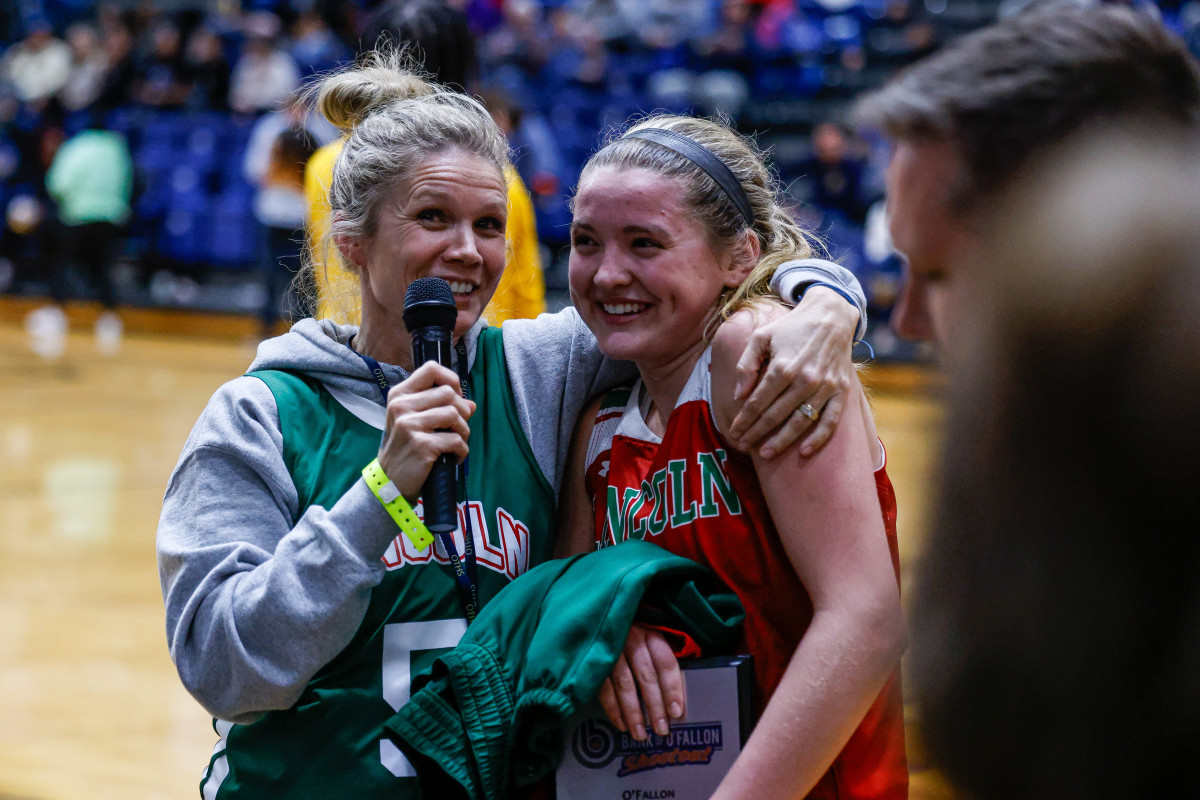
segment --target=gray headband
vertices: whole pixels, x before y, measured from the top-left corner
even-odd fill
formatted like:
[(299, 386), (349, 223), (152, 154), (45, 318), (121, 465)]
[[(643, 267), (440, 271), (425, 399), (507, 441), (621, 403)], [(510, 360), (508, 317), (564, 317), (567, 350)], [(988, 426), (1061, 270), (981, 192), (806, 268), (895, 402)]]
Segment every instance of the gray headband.
[(728, 166), (710, 150), (689, 137), (671, 130), (656, 128), (648, 128), (626, 134), (622, 139), (640, 139), (661, 145), (688, 159), (701, 169), (718, 184), (740, 213), (748, 227), (753, 227), (754, 217), (751, 205), (743, 188)]

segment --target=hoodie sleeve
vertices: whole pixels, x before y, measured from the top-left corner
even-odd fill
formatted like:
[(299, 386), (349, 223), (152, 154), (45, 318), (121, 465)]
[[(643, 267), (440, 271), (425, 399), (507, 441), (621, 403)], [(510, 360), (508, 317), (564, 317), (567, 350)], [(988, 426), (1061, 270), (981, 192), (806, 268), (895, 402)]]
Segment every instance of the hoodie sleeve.
[(810, 258), (786, 262), (773, 274), (770, 284), (771, 288), (790, 305), (796, 304), (799, 299), (797, 292), (810, 285), (821, 285), (831, 288), (856, 307), (859, 313), (859, 323), (854, 335), (855, 342), (860, 341), (866, 333), (868, 323), (866, 298), (860, 283), (851, 271), (833, 262)]
[(278, 412), (271, 391), (258, 379), (242, 377), (223, 385), (212, 398), (192, 431), (167, 488), (157, 534), (158, 560), (170, 653), (185, 687), (215, 718), (248, 723), (267, 710), (290, 708), (314, 674), (349, 643), (366, 611), (372, 588), (382, 580), (385, 570), (380, 557), (395, 534), (395, 525), (360, 480), (330, 509), (312, 506), (297, 520), (298, 496), (283, 460)]
[(553, 488), (557, 499), (575, 421), (587, 400), (600, 391), (633, 379), (637, 374), (633, 364), (606, 359), (600, 352), (595, 338), (575, 309), (570, 307), (554, 314), (543, 314), (534, 319), (509, 320), (502, 327), (506, 363), (520, 421), (540, 467)]

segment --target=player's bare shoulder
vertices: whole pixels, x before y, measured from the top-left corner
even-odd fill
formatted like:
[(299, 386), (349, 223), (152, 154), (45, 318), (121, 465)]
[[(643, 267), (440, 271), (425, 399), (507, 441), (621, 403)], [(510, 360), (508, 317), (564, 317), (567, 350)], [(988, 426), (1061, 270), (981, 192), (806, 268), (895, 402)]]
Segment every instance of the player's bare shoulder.
[(734, 389), (738, 381), (737, 367), (756, 331), (762, 327), (785, 316), (788, 312), (787, 308), (779, 304), (761, 302), (735, 312), (718, 326), (712, 338), (711, 375), (713, 409), (718, 427), (722, 432), (727, 430), (741, 403), (734, 398)]
[(755, 331), (767, 324), (782, 319), (790, 310), (780, 303), (760, 302), (737, 311), (718, 326), (712, 340), (714, 378), (719, 370), (728, 367), (728, 375), (733, 376), (738, 362)]

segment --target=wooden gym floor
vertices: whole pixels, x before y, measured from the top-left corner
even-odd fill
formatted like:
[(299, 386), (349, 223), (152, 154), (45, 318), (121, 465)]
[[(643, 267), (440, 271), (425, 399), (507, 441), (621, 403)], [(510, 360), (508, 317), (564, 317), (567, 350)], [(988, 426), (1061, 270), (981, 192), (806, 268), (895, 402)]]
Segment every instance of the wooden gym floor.
[[(90, 331), (96, 308), (70, 307), (72, 329), (64, 357), (46, 362), (29, 351), (21, 323), (32, 302), (0, 298), (0, 800), (117, 800), (197, 797), (199, 780), (216, 738), (207, 715), (181, 687), (167, 652), (153, 541), (162, 494), (188, 432), (214, 389), (246, 368), (254, 354), (256, 323), (249, 318), (133, 310), (123, 312), (127, 335), (117, 356), (96, 355)], [(917, 367), (873, 367), (867, 377), (899, 502), (902, 564), (909, 573), (927, 521), (927, 488), (940, 422), (936, 375)], [(953, 796), (913, 746), (911, 752), (914, 800), (949, 800)]]

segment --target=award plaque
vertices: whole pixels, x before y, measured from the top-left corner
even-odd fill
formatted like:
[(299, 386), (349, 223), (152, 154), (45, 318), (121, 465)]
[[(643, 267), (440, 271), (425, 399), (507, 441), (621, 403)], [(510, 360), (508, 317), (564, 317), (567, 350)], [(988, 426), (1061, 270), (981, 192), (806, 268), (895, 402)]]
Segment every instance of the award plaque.
[(687, 694), (686, 719), (671, 724), (669, 734), (662, 738), (651, 731), (647, 740), (639, 742), (612, 726), (597, 702), (568, 723), (562, 763), (556, 775), (557, 800), (653, 800), (671, 798), (678, 800), (701, 800), (708, 798), (735, 760), (749, 735), (752, 723), (751, 687), (752, 683), (751, 656), (735, 656), (681, 661)]

